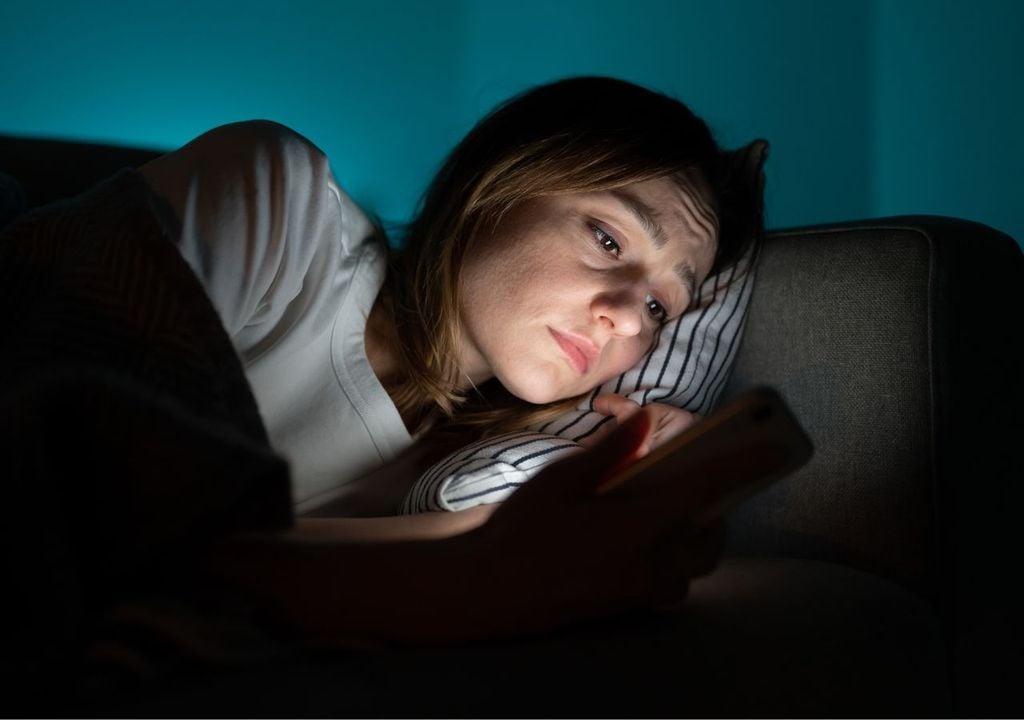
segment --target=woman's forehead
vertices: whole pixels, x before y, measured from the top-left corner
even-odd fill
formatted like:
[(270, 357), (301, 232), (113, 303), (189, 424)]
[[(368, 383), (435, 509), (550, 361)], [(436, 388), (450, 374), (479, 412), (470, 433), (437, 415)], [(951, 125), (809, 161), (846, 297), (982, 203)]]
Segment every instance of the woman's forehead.
[(657, 178), (593, 194), (599, 202), (605, 203), (621, 217), (627, 217), (641, 227), (644, 235), (650, 238), (657, 264), (676, 278), (691, 299), (694, 295), (698, 284), (703, 281), (713, 264), (717, 249), (717, 218), (703, 194), (693, 187), (679, 182), (673, 178)]
[(633, 212), (641, 211), (659, 223), (665, 235), (680, 236), (705, 242), (718, 240), (718, 219), (702, 183), (695, 178), (680, 174), (672, 177), (663, 177), (636, 183), (612, 191), (629, 204), (634, 205)]
[(657, 250), (670, 252), (674, 249), (708, 255), (708, 264), (713, 260), (717, 244), (718, 226), (717, 217), (706, 197), (698, 188), (667, 177), (639, 182), (604, 191), (586, 194), (636, 223), (651, 240)]

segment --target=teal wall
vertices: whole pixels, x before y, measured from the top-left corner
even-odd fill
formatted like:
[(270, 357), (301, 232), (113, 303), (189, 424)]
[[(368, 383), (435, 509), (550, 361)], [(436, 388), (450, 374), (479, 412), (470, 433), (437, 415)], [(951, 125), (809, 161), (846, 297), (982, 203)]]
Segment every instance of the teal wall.
[(767, 201), (769, 224), (775, 227), (886, 214), (924, 212), (976, 218), (1024, 240), (1022, 185), (1024, 106), (1018, 76), (1024, 65), (1019, 37), (1024, 29), (1024, 4), (1008, 0), (939, 1), (935, 0), (614, 0), (431, 0), (227, 2), (223, 0), (131, 1), (4, 0), (0, 13), (0, 132), (87, 139), (172, 148), (215, 124), (253, 117), (275, 118), (306, 134), (328, 152), (340, 180), (359, 201), (390, 221), (406, 219), (434, 169), (458, 138), (494, 103), (528, 86), (570, 74), (603, 73), (641, 82), (681, 98), (709, 121), (723, 143), (732, 147), (761, 135), (772, 142)]
[(872, 206), (880, 215), (910, 211), (961, 216), (979, 220), (1011, 234), (1024, 244), (1024, 3), (1014, 0), (972, 0), (966, 3), (943, 0), (880, 0), (875, 56), (877, 64), (873, 171), (876, 178)]

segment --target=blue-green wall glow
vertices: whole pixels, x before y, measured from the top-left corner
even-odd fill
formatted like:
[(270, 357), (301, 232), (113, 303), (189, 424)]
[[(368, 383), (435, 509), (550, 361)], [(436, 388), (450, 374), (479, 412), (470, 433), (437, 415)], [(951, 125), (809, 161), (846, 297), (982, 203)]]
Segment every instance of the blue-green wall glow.
[(876, 129), (874, 171), (877, 177), (873, 206), (882, 215), (911, 211), (969, 217), (1006, 231), (1024, 244), (1024, 34), (1024, 4), (1015, 0), (974, 0), (968, 3), (945, 0), (881, 0), (877, 38)]
[(728, 147), (762, 136), (772, 141), (767, 197), (769, 224), (775, 227), (888, 214), (927, 212), (979, 219), (1024, 240), (1024, 212), (1020, 204), (1024, 107), (1016, 78), (1024, 63), (1019, 37), (1024, 29), (1024, 5), (1010, 0), (953, 3), (930, 0), (723, 0), (715, 3), (695, 0), (396, 0), (358, 3), (347, 0), (121, 2), (87, 3), (70, 0), (6, 1), (0, 9), (0, 133), (63, 137), (172, 148), (216, 124), (253, 117), (273, 118), (300, 130), (327, 151), (340, 180), (359, 201), (386, 219), (405, 220), (441, 158), (478, 117), (500, 100), (528, 86), (570, 74), (611, 73), (678, 96), (706, 118)]

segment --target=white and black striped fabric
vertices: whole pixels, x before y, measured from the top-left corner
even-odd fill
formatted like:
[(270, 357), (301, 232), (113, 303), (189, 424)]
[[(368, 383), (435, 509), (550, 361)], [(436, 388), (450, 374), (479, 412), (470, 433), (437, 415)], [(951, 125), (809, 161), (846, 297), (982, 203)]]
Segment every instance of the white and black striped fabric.
[(699, 289), (694, 308), (664, 327), (655, 346), (635, 367), (595, 389), (576, 409), (546, 424), (518, 432), (490, 437), (462, 448), (438, 462), (419, 478), (404, 500), (401, 511), (406, 514), (431, 511), (458, 511), (482, 504), (501, 502), (548, 463), (582, 449), (579, 443), (610, 419), (593, 410), (593, 400), (602, 393), (621, 394), (641, 404), (661, 402), (706, 415), (713, 409), (726, 382), (739, 345), (752, 292), (758, 248), (757, 244), (736, 264), (707, 279)]

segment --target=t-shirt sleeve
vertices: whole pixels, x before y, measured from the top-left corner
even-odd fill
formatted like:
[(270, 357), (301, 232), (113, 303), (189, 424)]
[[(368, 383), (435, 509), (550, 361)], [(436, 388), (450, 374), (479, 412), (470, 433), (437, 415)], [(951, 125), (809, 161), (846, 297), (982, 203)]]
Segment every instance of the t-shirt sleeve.
[(202, 135), (186, 145), (143, 166), (140, 171), (165, 204), (162, 211), (180, 251), (202, 283), (236, 348), (243, 356), (274, 331), (298, 296), (326, 245), (343, 243), (341, 195), (324, 154), (308, 140), (282, 125), (267, 121), (251, 121), (218, 127)]

